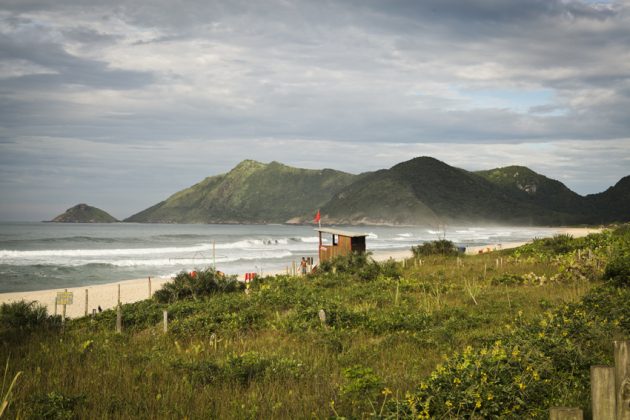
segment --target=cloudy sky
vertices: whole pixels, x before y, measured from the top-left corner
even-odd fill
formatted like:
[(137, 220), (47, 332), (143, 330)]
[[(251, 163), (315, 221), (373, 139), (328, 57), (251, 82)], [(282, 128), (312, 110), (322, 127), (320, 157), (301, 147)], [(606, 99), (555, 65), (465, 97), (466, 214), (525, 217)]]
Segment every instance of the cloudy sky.
[(210, 175), (225, 172), (245, 158), (309, 168), (329, 167), (355, 173), (388, 167), (416, 156), (429, 155), (470, 171), (520, 163), (561, 182), (582, 195), (602, 191), (630, 173), (630, 0), (604, 1), (568, 0), (224, 0), (123, 0), (1, 0), (0, 5), (0, 220), (48, 220), (76, 203), (87, 202), (123, 219)]

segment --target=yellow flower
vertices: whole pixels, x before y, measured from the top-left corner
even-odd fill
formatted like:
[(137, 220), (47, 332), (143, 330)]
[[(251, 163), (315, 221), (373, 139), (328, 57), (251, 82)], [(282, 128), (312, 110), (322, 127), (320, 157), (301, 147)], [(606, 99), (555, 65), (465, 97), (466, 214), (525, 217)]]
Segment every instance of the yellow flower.
[(461, 380), (458, 378), (454, 378), (453, 383), (456, 384), (461, 384)]
[(448, 399), (445, 403), (446, 407), (448, 408), (452, 408), (453, 406), (452, 402), (449, 400)]
[(534, 371), (532, 375), (534, 380), (539, 380), (540, 378), (539, 373), (536, 371)]
[(512, 352), (513, 353), (511, 353), (513, 357), (518, 357), (518, 356), (520, 353), (519, 349), (517, 348), (519, 347), (515, 347)]
[(392, 394), (392, 392), (389, 388), (385, 387), (382, 391), (382, 394), (386, 396)]
[(543, 332), (539, 332), (538, 334), (538, 338), (542, 338), (541, 339), (545, 337), (545, 333)]
[(488, 393), (487, 395), (487, 399), (488, 401), (493, 400), (494, 397), (492, 393)]
[(521, 381), (518, 385), (520, 390), (523, 391), (526, 387), (527, 386), (523, 383)]
[(477, 400), (475, 406), (476, 408), (480, 408), (481, 406), (481, 400)]

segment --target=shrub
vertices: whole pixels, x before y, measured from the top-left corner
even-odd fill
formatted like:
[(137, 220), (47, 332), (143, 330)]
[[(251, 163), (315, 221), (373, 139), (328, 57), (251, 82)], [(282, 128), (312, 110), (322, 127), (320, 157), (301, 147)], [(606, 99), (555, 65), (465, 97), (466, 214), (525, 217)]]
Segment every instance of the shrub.
[(381, 274), (400, 277), (400, 270), (395, 263), (387, 262), (382, 265), (376, 262), (371, 258), (370, 253), (357, 253), (355, 252), (345, 256), (339, 256), (321, 263), (319, 269), (322, 273), (343, 275), (343, 274), (355, 277), (361, 280), (368, 281), (374, 280)]
[(266, 356), (254, 351), (251, 351), (240, 354), (229, 355), (222, 367), (224, 378), (235, 380), (243, 385), (247, 384), (255, 378), (271, 375), (275, 378), (280, 377), (291, 377), (298, 378), (302, 372), (302, 363), (289, 358), (273, 356)]
[(211, 267), (205, 270), (190, 273), (184, 272), (179, 273), (172, 281), (165, 284), (153, 295), (158, 302), (164, 303), (168, 303), (187, 298), (191, 298), (196, 299), (201, 296), (205, 296), (217, 293), (229, 293), (243, 290), (245, 286), (237, 280), (236, 276), (226, 276)]
[(493, 278), (491, 282), (492, 285), (521, 285), (525, 282), (524, 278), (518, 275), (514, 274), (505, 273), (500, 275)]
[(0, 307), (0, 324), (11, 329), (22, 330), (28, 330), (48, 324), (55, 320), (48, 316), (46, 307), (35, 301), (28, 302), (24, 300), (15, 302), (3, 303)]
[(66, 396), (60, 393), (54, 391), (47, 394), (41, 395), (34, 398), (34, 405), (31, 414), (32, 418), (57, 420), (77, 418), (75, 411), (76, 407), (85, 400), (85, 396)]
[(458, 250), (454, 243), (448, 240), (443, 239), (441, 240), (426, 242), (420, 245), (414, 246), (411, 249), (415, 258), (429, 256), (433, 255), (450, 256), (455, 256), (458, 254)]
[(630, 287), (630, 257), (623, 255), (617, 255), (609, 261), (605, 268), (604, 275), (604, 279), (608, 280), (612, 285)]
[(375, 399), (383, 384), (382, 379), (370, 368), (358, 365), (356, 365), (343, 370), (343, 376), (345, 380), (345, 384), (341, 388), (341, 392), (343, 396), (347, 396), (351, 398), (353, 402), (367, 399), (371, 400)]

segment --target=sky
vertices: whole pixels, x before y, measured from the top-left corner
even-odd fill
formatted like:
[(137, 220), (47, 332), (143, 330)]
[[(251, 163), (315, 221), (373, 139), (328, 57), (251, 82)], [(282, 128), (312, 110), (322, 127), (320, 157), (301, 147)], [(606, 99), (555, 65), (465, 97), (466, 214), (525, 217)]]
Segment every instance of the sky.
[(226, 172), (242, 160), (275, 161), (303, 168), (332, 168), (354, 173), (386, 168), (417, 156), (430, 156), (471, 171), (520, 164), (562, 182), (581, 195), (601, 192), (630, 173), (630, 0), (602, 1), (570, 0), (225, 0), (109, 0), (1, 0), (0, 5), (0, 221), (49, 220), (79, 202), (94, 205), (119, 218), (128, 217), (205, 178)]

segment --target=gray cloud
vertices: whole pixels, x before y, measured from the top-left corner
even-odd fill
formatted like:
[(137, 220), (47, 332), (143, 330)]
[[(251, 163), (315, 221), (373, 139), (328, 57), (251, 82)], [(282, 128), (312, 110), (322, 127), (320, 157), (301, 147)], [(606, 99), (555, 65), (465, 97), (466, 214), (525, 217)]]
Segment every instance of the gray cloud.
[[(374, 169), (425, 153), (466, 168), (530, 162), (548, 176), (554, 175), (582, 193), (599, 191), (628, 172), (630, 88), (630, 1), (526, 0), (515, 2), (492, 0), (301, 1), (113, 1), (102, 5), (89, 0), (29, 1), (6, 0), (0, 6), (0, 167), (3, 195), (28, 202), (25, 191), (41, 182), (63, 185), (68, 207), (91, 190), (82, 183), (109, 188), (111, 201), (118, 203), (114, 187), (122, 184), (156, 191), (134, 195), (135, 204), (120, 205), (119, 218), (207, 175), (224, 171), (253, 151), (266, 159), (317, 167), (345, 167), (334, 159), (340, 149), (365, 157), (386, 156), (364, 164)], [(151, 187), (144, 160), (177, 173), (176, 180)], [(594, 154), (600, 163), (607, 152), (616, 163), (592, 170)], [(527, 150), (549, 150), (535, 159), (528, 158)], [(0, 218), (11, 217), (12, 211), (0, 207)], [(376, 149), (377, 154), (355, 152)], [(96, 165), (92, 153), (103, 159)], [(198, 151), (206, 151), (201, 162)], [(167, 163), (175, 155), (178, 163)], [(355, 172), (361, 167), (348, 164)]]

